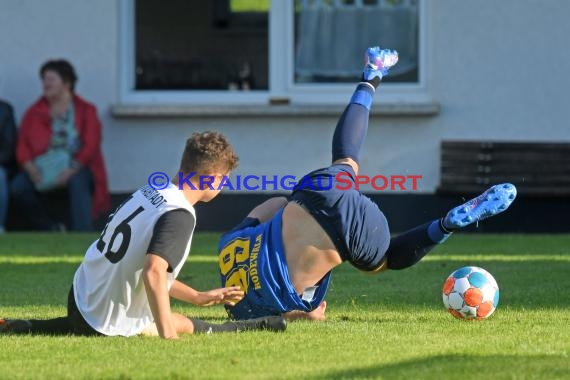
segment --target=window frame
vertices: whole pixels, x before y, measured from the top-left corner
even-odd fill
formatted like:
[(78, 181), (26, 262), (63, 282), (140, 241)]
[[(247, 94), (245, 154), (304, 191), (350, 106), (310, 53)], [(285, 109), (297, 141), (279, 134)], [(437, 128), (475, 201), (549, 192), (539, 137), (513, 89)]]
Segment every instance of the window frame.
[[(224, 90), (135, 90), (135, 0), (119, 1), (120, 27), (119, 98), (122, 105), (148, 105), (165, 106), (169, 105), (208, 106), (225, 105), (229, 106), (248, 105), (257, 106), (270, 104), (274, 102), (304, 105), (319, 104), (345, 104), (348, 94), (353, 90), (355, 84), (295, 84), (294, 79), (294, 0), (271, 0), (269, 15), (268, 61), (269, 67), (269, 90), (234, 91)], [(386, 83), (376, 97), (376, 102), (382, 104), (419, 104), (432, 103), (430, 65), (431, 59), (429, 45), (431, 31), (430, 14), (433, 2), (426, 0), (419, 0), (419, 53), (418, 83)]]

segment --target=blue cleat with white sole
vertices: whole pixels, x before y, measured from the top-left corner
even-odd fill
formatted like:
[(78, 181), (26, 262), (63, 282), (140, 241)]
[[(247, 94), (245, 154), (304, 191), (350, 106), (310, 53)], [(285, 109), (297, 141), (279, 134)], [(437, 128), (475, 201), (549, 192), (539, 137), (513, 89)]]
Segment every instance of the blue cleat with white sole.
[(367, 49), (365, 56), (365, 66), (363, 72), (363, 81), (370, 81), (377, 77), (380, 80), (388, 74), (390, 68), (394, 66), (398, 61), (398, 52), (394, 50), (384, 49), (380, 49), (380, 47), (371, 47)]
[(442, 223), (444, 228), (451, 230), (462, 228), (471, 224), (485, 219), (498, 214), (506, 210), (516, 198), (517, 192), (516, 188), (513, 184), (507, 183), (493, 186), (477, 197), (461, 205), (454, 208), (447, 214)]

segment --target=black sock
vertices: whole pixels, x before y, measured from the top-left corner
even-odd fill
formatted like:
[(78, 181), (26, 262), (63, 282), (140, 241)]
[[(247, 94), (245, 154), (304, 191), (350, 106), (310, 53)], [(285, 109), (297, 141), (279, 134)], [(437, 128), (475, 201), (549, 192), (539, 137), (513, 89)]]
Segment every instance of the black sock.
[(194, 326), (194, 333), (209, 333), (230, 332), (234, 332), (239, 331), (238, 327), (235, 322), (226, 322), (222, 324), (215, 324), (211, 323), (198, 319), (189, 318), (192, 322)]
[(345, 109), (338, 121), (334, 133), (332, 143), (332, 162), (345, 158), (351, 158), (358, 163), (361, 149), (364, 143), (368, 128), (369, 112), (372, 102), (374, 91), (369, 85), (361, 83), (358, 86), (351, 99), (350, 103)]
[(29, 332), (33, 334), (58, 335), (63, 335), (72, 334), (73, 330), (71, 326), (67, 317), (62, 317), (53, 319), (45, 320), (28, 320), (31, 324), (30, 330)]
[(446, 234), (449, 234), (458, 230), (457, 228), (449, 228), (444, 225), (444, 219), (446, 218), (441, 218), (439, 221), (439, 226), (442, 232)]
[(73, 332), (67, 317), (61, 317), (59, 318), (44, 320), (40, 320), (30, 319), (32, 320), (17, 319), (7, 320), (2, 331), (5, 332), (17, 334), (26, 334), (49, 335), (67, 335)]
[(252, 319), (235, 321), (229, 321), (222, 324), (214, 324), (198, 319), (189, 318), (192, 322), (194, 326), (194, 333), (208, 333), (231, 332), (235, 332), (253, 330), (263, 330), (282, 331), (286, 329), (286, 322), (284, 318), (279, 316), (269, 316)]
[(407, 231), (395, 237), (391, 238), (389, 247), (386, 253), (387, 263), (389, 269), (403, 269), (412, 266), (418, 262), (438, 244), (429, 237), (428, 229), (432, 222), (430, 222)]
[(379, 85), (381, 81), (380, 77), (377, 76), (370, 80), (368, 80), (364, 79), (364, 75), (362, 78), (362, 82), (365, 82), (371, 84), (375, 89), (378, 88)]

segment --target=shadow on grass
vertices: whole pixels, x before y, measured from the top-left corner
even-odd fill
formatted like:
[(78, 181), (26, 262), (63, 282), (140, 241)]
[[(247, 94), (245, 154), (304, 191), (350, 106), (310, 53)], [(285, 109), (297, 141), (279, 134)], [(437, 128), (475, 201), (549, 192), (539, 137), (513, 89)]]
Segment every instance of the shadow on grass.
[(316, 378), (321, 379), (383, 378), (388, 379), (411, 379), (415, 378), (430, 379), (477, 378), (485, 377), (494, 379), (505, 378), (511, 379), (530, 378), (559, 379), (570, 379), (570, 370), (567, 357), (539, 355), (535, 356), (496, 355), (490, 356), (446, 355), (439, 355), (420, 359), (391, 364), (345, 370), (336, 372), (331, 372)]

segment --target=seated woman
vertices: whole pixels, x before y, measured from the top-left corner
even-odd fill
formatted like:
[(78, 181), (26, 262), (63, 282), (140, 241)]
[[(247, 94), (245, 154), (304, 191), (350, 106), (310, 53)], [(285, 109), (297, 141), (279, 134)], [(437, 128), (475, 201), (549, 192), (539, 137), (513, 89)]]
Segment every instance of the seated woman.
[(80, 98), (74, 91), (77, 77), (71, 64), (64, 60), (52, 60), (43, 64), (40, 69), (40, 76), (43, 87), (43, 96), (32, 105), (25, 113), (21, 124), (16, 150), (17, 162), (23, 170), (15, 176), (11, 184), (11, 192), (18, 211), (26, 216), (36, 229), (45, 230), (61, 230), (61, 224), (52, 219), (42, 204), (38, 192), (66, 189), (68, 193), (71, 222), (71, 229), (77, 231), (88, 231), (92, 229), (92, 218), (110, 208), (105, 166), (101, 150), (101, 126), (95, 106)]

